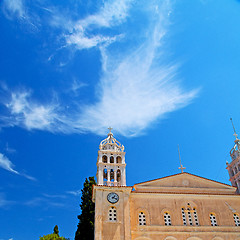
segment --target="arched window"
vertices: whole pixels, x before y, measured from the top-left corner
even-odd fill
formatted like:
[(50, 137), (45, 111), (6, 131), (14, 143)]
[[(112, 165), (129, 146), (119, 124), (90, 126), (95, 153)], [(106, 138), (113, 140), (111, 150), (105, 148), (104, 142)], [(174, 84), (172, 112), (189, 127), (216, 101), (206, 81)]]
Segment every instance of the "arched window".
[(194, 226), (194, 225), (198, 226), (199, 224), (198, 218), (197, 211), (195, 207), (192, 208), (191, 204), (189, 203), (187, 203), (187, 208), (183, 207), (181, 209), (182, 217), (183, 221), (183, 225), (187, 225)]
[(185, 212), (185, 208), (182, 208), (181, 211), (182, 213), (183, 225), (187, 225), (186, 215)]
[(110, 158), (110, 163), (114, 163), (114, 157), (112, 155)]
[(114, 182), (114, 170), (112, 168), (110, 171), (110, 181), (113, 182)]
[(164, 221), (166, 226), (168, 226), (172, 225), (171, 222), (171, 217), (169, 213), (167, 212), (165, 212), (164, 215)]
[(105, 163), (107, 163), (107, 156), (105, 154), (102, 158), (102, 162)]
[(116, 161), (117, 159), (117, 163), (122, 163), (122, 158), (119, 156), (117, 156)]
[(109, 221), (114, 222), (118, 221), (117, 220), (117, 211), (115, 207), (110, 207), (108, 217), (109, 215)]
[(103, 184), (106, 185), (107, 185), (107, 171), (106, 167), (103, 171)]
[(239, 214), (235, 213), (233, 215), (235, 226), (240, 226), (240, 223)]
[(189, 225), (193, 226), (191, 225), (193, 225), (191, 213), (191, 209), (189, 208), (187, 208), (187, 213)]
[(146, 225), (146, 217), (144, 213), (142, 212), (140, 212), (139, 215), (139, 225)]
[(117, 182), (120, 183), (121, 181), (121, 172), (119, 168), (117, 171)]
[(199, 224), (197, 212), (196, 208), (193, 208), (193, 215), (196, 227), (197, 226), (199, 225)]
[(217, 226), (217, 222), (215, 213), (210, 213), (209, 217), (210, 217), (211, 226)]

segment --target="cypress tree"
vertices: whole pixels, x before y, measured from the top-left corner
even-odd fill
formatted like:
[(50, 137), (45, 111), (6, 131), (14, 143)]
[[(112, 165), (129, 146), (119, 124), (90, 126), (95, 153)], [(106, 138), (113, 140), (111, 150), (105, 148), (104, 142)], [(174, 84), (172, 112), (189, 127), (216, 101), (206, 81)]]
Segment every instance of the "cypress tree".
[(94, 184), (96, 184), (94, 177), (89, 177), (89, 178), (85, 180), (83, 189), (81, 190), (82, 192), (80, 208), (81, 208), (81, 213), (78, 217), (79, 221), (75, 235), (75, 240), (94, 240), (94, 221), (95, 209), (95, 205), (92, 201), (92, 188)]
[(57, 235), (58, 236), (59, 236), (59, 232), (57, 224), (54, 228), (54, 232), (53, 233)]

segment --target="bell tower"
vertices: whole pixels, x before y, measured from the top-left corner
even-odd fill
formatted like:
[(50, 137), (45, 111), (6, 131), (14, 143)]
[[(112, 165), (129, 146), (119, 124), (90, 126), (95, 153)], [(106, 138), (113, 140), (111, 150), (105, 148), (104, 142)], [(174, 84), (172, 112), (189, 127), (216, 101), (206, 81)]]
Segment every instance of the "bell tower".
[[(233, 148), (232, 148), (230, 152), (231, 160), (232, 160), (229, 164), (227, 161), (227, 168), (232, 186), (237, 187), (237, 193), (240, 193), (240, 141), (237, 134), (234, 126), (232, 121), (232, 123), (234, 131), (235, 140), (234, 143), (235, 143)], [(231, 119), (230, 119), (231, 121), (233, 120)]]
[(97, 185), (114, 186), (126, 186), (126, 177), (125, 166), (126, 168), (125, 157), (124, 146), (118, 141), (114, 138), (112, 132), (111, 133), (112, 128), (109, 128), (109, 132), (107, 138), (101, 141), (99, 148), (97, 162)]

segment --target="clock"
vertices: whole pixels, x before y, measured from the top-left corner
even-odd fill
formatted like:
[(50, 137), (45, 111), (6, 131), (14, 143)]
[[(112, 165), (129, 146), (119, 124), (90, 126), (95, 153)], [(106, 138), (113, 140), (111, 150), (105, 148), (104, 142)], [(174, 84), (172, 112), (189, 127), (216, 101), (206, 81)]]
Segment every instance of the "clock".
[(119, 199), (119, 195), (116, 193), (112, 192), (107, 195), (107, 200), (111, 203), (117, 203)]

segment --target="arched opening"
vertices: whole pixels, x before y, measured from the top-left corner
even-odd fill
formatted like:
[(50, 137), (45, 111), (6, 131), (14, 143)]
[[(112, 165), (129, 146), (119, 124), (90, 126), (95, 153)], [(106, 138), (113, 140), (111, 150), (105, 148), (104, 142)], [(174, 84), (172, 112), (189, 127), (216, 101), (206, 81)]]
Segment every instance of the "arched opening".
[(145, 212), (140, 212), (139, 215), (139, 225), (146, 225), (146, 217), (144, 213)]
[(120, 183), (121, 181), (121, 172), (119, 168), (117, 171), (117, 182)]
[(117, 156), (116, 161), (117, 159), (117, 163), (122, 163), (122, 158), (119, 156)]
[(112, 155), (110, 158), (110, 163), (114, 163), (114, 157)]
[(188, 221), (190, 226), (194, 225), (193, 224), (192, 219), (191, 212), (190, 208), (187, 208)]
[(196, 226), (200, 225), (199, 224), (197, 212), (196, 208), (194, 206), (193, 211), (193, 215), (195, 223)]
[(105, 163), (107, 163), (107, 156), (105, 154), (102, 158), (102, 162)]
[(107, 185), (107, 169), (104, 169), (103, 172), (103, 184), (106, 185)]
[(176, 238), (171, 236), (167, 236), (164, 240), (178, 240)]
[(167, 212), (165, 212), (164, 215), (164, 221), (166, 226), (171, 226), (172, 225), (171, 222), (171, 217), (169, 213)]
[(186, 215), (185, 212), (185, 208), (183, 208), (185, 207), (181, 208), (182, 215), (183, 225), (187, 225)]
[(109, 214), (109, 221), (114, 222), (118, 221), (117, 220), (117, 211), (115, 207), (110, 207), (108, 214), (109, 212), (108, 216)]
[(235, 213), (233, 215), (235, 226), (240, 226), (240, 223), (239, 214)]
[(209, 217), (210, 217), (211, 226), (217, 226), (216, 214), (214, 213), (210, 213)]
[(114, 170), (112, 168), (110, 171), (110, 181), (113, 182), (114, 182)]

